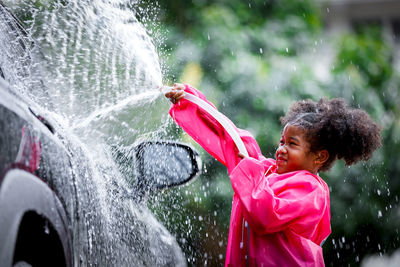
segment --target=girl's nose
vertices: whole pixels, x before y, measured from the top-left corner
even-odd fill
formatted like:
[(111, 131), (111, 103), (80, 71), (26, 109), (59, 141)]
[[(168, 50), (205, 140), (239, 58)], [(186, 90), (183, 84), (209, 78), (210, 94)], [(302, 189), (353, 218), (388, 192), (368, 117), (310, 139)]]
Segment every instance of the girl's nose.
[(277, 152), (282, 153), (287, 153), (287, 150), (285, 145), (279, 145), (278, 150), (277, 148)]

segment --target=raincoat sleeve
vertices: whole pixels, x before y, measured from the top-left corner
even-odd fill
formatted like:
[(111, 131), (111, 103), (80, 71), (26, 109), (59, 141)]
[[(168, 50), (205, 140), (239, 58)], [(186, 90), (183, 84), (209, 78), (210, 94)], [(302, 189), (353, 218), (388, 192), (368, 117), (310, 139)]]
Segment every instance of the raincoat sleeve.
[[(227, 167), (229, 174), (241, 159), (238, 156), (238, 150), (233, 140), (222, 126), (214, 118), (201, 108), (189, 101), (183, 98), (176, 104), (172, 104), (169, 113), (176, 123), (210, 154)], [(262, 155), (259, 147), (253, 136), (247, 131), (234, 127), (243, 141), (248, 152), (251, 157), (261, 160), (265, 159)], [(212, 103), (208, 102), (205, 96), (198, 90), (185, 84), (185, 93), (193, 94), (215, 107)], [(234, 126), (234, 125), (228, 118), (227, 120)]]
[(306, 171), (299, 171), (283, 174), (272, 174), (279, 176), (279, 179), (275, 179), (273, 187), (270, 186), (270, 181), (266, 178), (263, 163), (253, 158), (244, 158), (232, 172), (230, 176), (233, 188), (244, 208), (244, 216), (248, 222), (253, 231), (261, 235), (277, 232), (289, 228), (299, 234), (304, 233), (311, 235), (313, 230), (321, 219), (325, 210), (329, 204), (325, 190), (319, 181), (310, 173)]

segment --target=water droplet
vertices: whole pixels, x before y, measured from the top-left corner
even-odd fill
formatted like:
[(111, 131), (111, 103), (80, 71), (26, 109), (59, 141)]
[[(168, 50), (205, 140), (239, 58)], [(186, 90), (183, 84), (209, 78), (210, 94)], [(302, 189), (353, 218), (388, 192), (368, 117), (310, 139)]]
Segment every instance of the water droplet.
[(288, 53), (289, 52), (289, 48), (287, 46), (286, 48), (286, 52)]
[(48, 223), (48, 221), (45, 221), (44, 229), (44, 233), (48, 235), (49, 233), (50, 235), (50, 229)]
[(262, 53), (263, 55), (263, 49), (261, 48), (259, 50), (261, 55)]
[(380, 209), (378, 212), (378, 218), (381, 218), (382, 217), (382, 213)]

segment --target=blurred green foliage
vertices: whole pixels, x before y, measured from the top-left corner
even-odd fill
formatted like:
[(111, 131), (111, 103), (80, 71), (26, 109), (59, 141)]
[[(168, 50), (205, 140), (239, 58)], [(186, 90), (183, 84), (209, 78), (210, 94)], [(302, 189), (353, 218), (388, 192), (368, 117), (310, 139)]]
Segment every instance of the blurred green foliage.
[[(165, 74), (165, 83), (181, 82), (190, 83), (202, 90), (214, 104), (239, 127), (250, 130), (256, 138), (265, 156), (272, 158), (282, 129), (278, 118), (283, 115), (292, 101), (308, 98), (316, 100), (322, 97), (344, 97), (351, 106), (364, 108), (383, 128), (383, 147), (377, 151), (371, 161), (347, 168), (341, 161), (328, 173), (321, 173), (331, 190), (332, 233), (324, 245), (324, 258), (327, 266), (358, 266), (367, 254), (389, 254), (400, 247), (399, 234), (400, 209), (398, 198), (400, 194), (400, 144), (400, 93), (399, 89), (400, 79), (393, 57), (393, 44), (379, 25), (362, 25), (349, 32), (328, 36), (324, 31), (319, 7), (314, 1), (276, 0), (259, 1), (221, 0), (168, 1), (160, 0), (158, 4), (158, 34), (163, 35), (161, 52)], [(204, 166), (203, 174), (192, 184), (152, 196), (151, 206), (157, 215), (177, 237), (191, 265), (206, 265), (218, 266), (224, 264), (229, 225), (232, 191), (225, 168), (203, 152)], [(142, 1), (142, 5), (151, 5), (153, 1)], [(182, 139), (190, 142), (189, 138), (182, 132)]]

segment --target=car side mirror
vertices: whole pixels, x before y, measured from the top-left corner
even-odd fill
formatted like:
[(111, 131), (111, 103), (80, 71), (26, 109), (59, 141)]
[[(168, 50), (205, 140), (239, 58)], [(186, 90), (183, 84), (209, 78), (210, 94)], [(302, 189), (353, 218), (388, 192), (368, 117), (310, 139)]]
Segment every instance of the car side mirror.
[(145, 141), (136, 146), (135, 147), (136, 177), (136, 187), (139, 191), (146, 192), (155, 189), (163, 189), (181, 185), (193, 179), (200, 172), (201, 160), (197, 151), (188, 145), (181, 143), (170, 141)]

